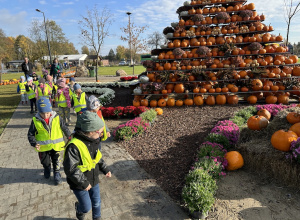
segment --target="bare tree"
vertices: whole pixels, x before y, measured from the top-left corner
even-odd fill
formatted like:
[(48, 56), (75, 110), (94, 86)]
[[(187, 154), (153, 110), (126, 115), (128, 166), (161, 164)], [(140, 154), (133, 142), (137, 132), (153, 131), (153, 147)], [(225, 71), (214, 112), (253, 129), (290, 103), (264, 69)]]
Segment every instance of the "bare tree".
[(160, 32), (156, 31), (151, 34), (149, 34), (149, 39), (147, 43), (149, 44), (147, 45), (154, 46), (156, 50), (158, 47), (162, 42), (164, 38)]
[(284, 0), (284, 4), (286, 12), (285, 17), (285, 18), (287, 25), (287, 32), (286, 41), (286, 45), (288, 45), (289, 41), (289, 35), (291, 22), (294, 17), (299, 12), (300, 8), (300, 0), (298, 3), (294, 3), (294, 1), (292, 0)]
[[(91, 10), (87, 8), (86, 15), (87, 16), (80, 16), (83, 18), (79, 22), (80, 29), (81, 33), (81, 37), (83, 41), (84, 44), (96, 51), (97, 58), (99, 57), (101, 49), (102, 46), (106, 37), (109, 36), (109, 27), (111, 26), (113, 19), (112, 20), (112, 15), (108, 9), (104, 7), (101, 12), (98, 9), (96, 4)], [(96, 81), (98, 80), (97, 76), (98, 68), (98, 61), (97, 59), (96, 66)]]
[(131, 53), (133, 58), (137, 56), (135, 55), (139, 52), (142, 52), (147, 50), (147, 41), (140, 36), (141, 35), (143, 34), (147, 27), (148, 26), (141, 26), (143, 27), (137, 26), (136, 27), (132, 21), (129, 28), (129, 24), (128, 23), (127, 27), (122, 27), (121, 30), (124, 34), (124, 36), (121, 36), (121, 40), (124, 41), (129, 42), (130, 45), (130, 33), (131, 35)]

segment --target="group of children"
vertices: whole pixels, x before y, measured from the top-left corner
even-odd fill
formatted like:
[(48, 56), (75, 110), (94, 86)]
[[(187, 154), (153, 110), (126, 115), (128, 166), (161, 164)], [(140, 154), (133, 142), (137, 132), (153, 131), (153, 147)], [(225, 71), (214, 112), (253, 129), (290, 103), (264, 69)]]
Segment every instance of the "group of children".
[[(94, 96), (88, 96), (81, 91), (81, 87), (72, 80), (73, 86), (67, 87), (64, 78), (58, 79), (56, 85), (48, 83), (53, 79), (47, 76), (47, 81), (40, 79), (37, 87), (29, 76), (25, 89), (30, 100), (34, 99), (35, 106), (38, 111), (32, 121), (28, 133), (28, 139), (30, 144), (38, 153), (40, 161), (44, 168), (44, 178), (49, 179), (51, 175), (51, 162), (53, 167), (53, 173), (55, 185), (59, 185), (62, 182), (60, 172), (60, 152), (64, 150), (63, 166), (67, 177), (67, 182), (78, 200), (75, 204), (76, 215), (77, 219), (82, 220), (87, 212), (92, 208), (92, 215), (94, 220), (99, 220), (101, 216), (101, 211), (100, 207), (101, 203), (98, 174), (101, 172), (107, 177), (111, 177), (111, 173), (102, 158), (101, 149), (101, 142), (110, 137), (110, 133), (101, 114), (101, 105), (98, 99)], [(77, 119), (75, 129), (72, 135), (67, 126), (70, 122), (70, 109), (73, 105), (77, 115)], [(52, 110), (51, 100), (54, 88), (55, 90), (55, 102), (59, 109), (58, 114)], [(64, 134), (68, 141), (65, 144)], [(23, 87), (19, 85), (21, 90)]]

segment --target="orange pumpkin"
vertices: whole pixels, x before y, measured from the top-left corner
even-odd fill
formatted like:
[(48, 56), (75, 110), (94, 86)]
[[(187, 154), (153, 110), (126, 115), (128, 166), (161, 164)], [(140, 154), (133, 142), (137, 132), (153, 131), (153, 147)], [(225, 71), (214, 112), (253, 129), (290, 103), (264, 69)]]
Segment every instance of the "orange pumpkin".
[(239, 98), (238, 100), (238, 96), (234, 95), (232, 95), (227, 98), (227, 102), (228, 104), (232, 104), (233, 105), (238, 104)]
[(188, 98), (184, 100), (184, 105), (190, 106), (193, 105), (193, 99)]
[(255, 115), (255, 116), (250, 117), (247, 121), (247, 125), (249, 129), (254, 130), (260, 130), (267, 127), (269, 122), (264, 116)]
[(150, 103), (150, 107), (157, 107), (157, 101), (155, 100), (151, 100)]
[(183, 101), (181, 100), (177, 100), (175, 103), (176, 106), (182, 106), (183, 105)]
[(262, 89), (263, 87), (263, 82), (262, 84), (261, 80), (257, 79), (255, 79), (250, 83), (252, 84), (252, 88), (254, 91), (258, 91)]
[(165, 99), (159, 99), (158, 103), (157, 103), (159, 107), (164, 107), (168, 104), (167, 103)]
[(215, 105), (215, 97), (210, 95), (210, 97), (209, 95), (206, 99), (206, 104), (209, 105)]
[(290, 124), (292, 124), (299, 123), (300, 121), (300, 114), (299, 114), (295, 112), (291, 112), (287, 114), (286, 118)]
[(163, 110), (160, 108), (155, 108), (155, 110), (157, 113), (157, 115), (162, 115), (163, 114)]
[(147, 99), (143, 99), (140, 101), (140, 105), (143, 106), (148, 106), (148, 104), (149, 104)]
[(283, 130), (279, 130), (274, 133), (271, 138), (271, 143), (274, 148), (278, 150), (286, 152), (290, 150), (290, 146), (292, 141), (296, 141), (298, 137), (296, 133), (292, 131), (288, 131), (286, 132)]
[(227, 164), (226, 169), (230, 171), (239, 169), (239, 168), (243, 167), (244, 163), (243, 157), (242, 156), (239, 152), (235, 151), (229, 151), (231, 152), (227, 152), (224, 157), (225, 157), (226, 161), (227, 159), (228, 165)]
[(291, 131), (295, 132), (299, 138), (300, 136), (300, 123), (296, 123), (292, 125), (289, 129)]
[(277, 99), (278, 100), (276, 96), (272, 95), (270, 95), (266, 97), (266, 100), (265, 100), (267, 104), (273, 104), (277, 103)]
[(181, 83), (177, 84), (176, 84), (174, 88), (175, 93), (183, 93), (184, 91), (184, 85)]
[(277, 102), (278, 100), (278, 103), (286, 104), (289, 104), (289, 97), (286, 95), (280, 95), (276, 98), (278, 98)]
[(204, 101), (202, 97), (200, 96), (195, 96), (193, 100), (194, 104), (198, 106), (203, 105)]
[(136, 99), (134, 99), (133, 102), (133, 106), (138, 107), (141, 105), (140, 101)]
[(222, 105), (226, 104), (226, 96), (224, 95), (217, 95), (216, 98), (216, 104), (218, 105)]
[(169, 98), (167, 101), (167, 106), (172, 106), (170, 107), (175, 106), (175, 99), (173, 98)]
[(250, 104), (256, 104), (257, 100), (257, 97), (253, 95), (252, 95), (247, 98), (247, 102)]
[(271, 114), (268, 110), (264, 109), (260, 109), (257, 113), (257, 115), (265, 117), (267, 120), (270, 120), (271, 116)]

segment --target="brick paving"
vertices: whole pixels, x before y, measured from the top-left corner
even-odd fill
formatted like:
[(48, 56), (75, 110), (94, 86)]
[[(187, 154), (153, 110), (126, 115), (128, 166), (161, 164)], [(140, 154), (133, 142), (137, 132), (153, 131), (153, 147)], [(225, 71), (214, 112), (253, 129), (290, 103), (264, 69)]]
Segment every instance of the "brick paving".
[[(32, 119), (29, 106), (24, 106), (20, 105), (16, 110), (0, 138), (0, 220), (20, 219), (25, 220), (46, 220), (50, 219), (63, 220), (76, 219), (75, 216), (74, 204), (76, 199), (65, 180), (65, 175), (62, 168), (61, 174), (63, 178), (63, 182), (60, 186), (55, 186), (53, 180), (53, 173), (49, 181), (44, 179), (42, 166), (39, 161), (37, 154), (29, 144), (27, 138), (27, 132)], [(111, 169), (113, 173), (113, 178), (106, 178), (104, 175), (100, 176), (100, 185), (102, 204), (101, 203), (102, 219), (108, 220), (157, 219), (189, 219), (186, 214), (155, 182), (124, 149), (120, 148), (111, 141), (103, 142), (102, 148), (104, 159)], [(86, 219), (92, 219), (91, 211), (87, 214)], [(74, 114), (71, 118), (75, 119)]]

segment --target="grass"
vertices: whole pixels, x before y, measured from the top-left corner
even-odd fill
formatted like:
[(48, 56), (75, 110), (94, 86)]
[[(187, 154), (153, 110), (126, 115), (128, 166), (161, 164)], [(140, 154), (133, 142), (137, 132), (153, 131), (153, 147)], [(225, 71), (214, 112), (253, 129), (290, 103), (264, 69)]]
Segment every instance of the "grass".
[[(116, 71), (120, 69), (124, 70), (127, 74), (128, 75), (133, 75), (133, 67), (125, 66), (113, 66), (111, 67), (98, 67), (98, 76), (105, 75), (116, 75)], [(145, 71), (145, 67), (144, 67), (141, 65), (137, 66), (134, 66), (134, 75), (139, 75), (141, 73)]]
[[(0, 111), (0, 135), (1, 135), (5, 127), (9, 121), (13, 113), (18, 105), (20, 101), (20, 94), (17, 93), (17, 84), (11, 84), (13, 85), (0, 86), (0, 104), (1, 102)], [(10, 74), (5, 74), (8, 75)]]

